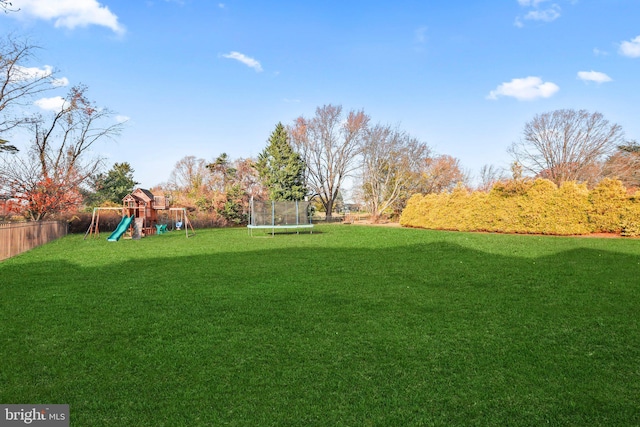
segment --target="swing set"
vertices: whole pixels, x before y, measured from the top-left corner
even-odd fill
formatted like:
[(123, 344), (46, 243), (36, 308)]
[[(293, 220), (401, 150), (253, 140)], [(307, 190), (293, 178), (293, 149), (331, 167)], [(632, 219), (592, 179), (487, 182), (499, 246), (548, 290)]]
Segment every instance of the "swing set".
[[(169, 208), (167, 216), (167, 231), (180, 231), (184, 228), (186, 238), (196, 234), (191, 223), (188, 218), (186, 208)], [(192, 233), (188, 233), (190, 228)]]
[(100, 211), (112, 211), (117, 210), (122, 212), (122, 219), (116, 230), (109, 237), (108, 241), (118, 241), (127, 231), (133, 240), (146, 236), (156, 234), (161, 234), (170, 230), (182, 231), (184, 229), (186, 238), (196, 234), (188, 217), (186, 208), (169, 208), (169, 198), (161, 194), (154, 194), (148, 190), (138, 188), (123, 198), (123, 207), (95, 207), (93, 211), (91, 223), (84, 237), (90, 236), (99, 237)]
[[(188, 217), (186, 208), (168, 208), (169, 212), (164, 215), (160, 215), (161, 218), (166, 220), (166, 224), (156, 224), (156, 232), (154, 234), (152, 228), (140, 226), (141, 220), (137, 218), (131, 224), (130, 231), (133, 238), (136, 234), (135, 228), (145, 230), (142, 235), (159, 234), (169, 231), (184, 231), (187, 238), (195, 235), (195, 231)], [(121, 211), (123, 219), (128, 216), (138, 216), (133, 213), (127, 214), (126, 210), (144, 210), (144, 207), (125, 208), (117, 207), (97, 207), (93, 209), (91, 224), (85, 234), (84, 239), (86, 240), (88, 236), (95, 238), (99, 238), (100, 230), (99, 228), (101, 211)], [(157, 226), (162, 225), (162, 228)]]

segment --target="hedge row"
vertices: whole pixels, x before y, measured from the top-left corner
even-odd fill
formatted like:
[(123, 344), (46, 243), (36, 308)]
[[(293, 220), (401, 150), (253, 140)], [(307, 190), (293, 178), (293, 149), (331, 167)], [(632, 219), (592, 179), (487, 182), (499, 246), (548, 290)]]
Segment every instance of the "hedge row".
[(589, 234), (597, 232), (616, 233), (626, 236), (640, 236), (640, 190), (630, 197), (620, 180), (604, 179), (590, 192), (585, 185), (568, 181), (559, 187), (545, 178), (528, 181), (510, 181), (496, 184), (490, 192), (470, 192), (460, 186), (450, 193), (415, 195), (411, 197), (400, 218), (401, 226), (462, 231), (481, 231), (530, 234), (573, 235)]

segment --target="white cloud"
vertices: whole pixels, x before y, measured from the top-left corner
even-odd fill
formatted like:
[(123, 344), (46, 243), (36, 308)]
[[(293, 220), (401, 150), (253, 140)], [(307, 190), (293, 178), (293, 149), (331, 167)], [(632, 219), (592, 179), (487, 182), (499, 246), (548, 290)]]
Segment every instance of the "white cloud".
[(239, 52), (232, 51), (228, 54), (224, 54), (222, 55), (224, 58), (233, 59), (238, 61), (244, 64), (253, 69), (257, 72), (262, 72), (263, 70), (260, 62)]
[[(44, 79), (51, 76), (53, 73), (53, 68), (48, 65), (44, 65), (42, 68), (34, 67), (14, 66), (12, 70), (11, 79), (15, 81), (23, 81), (40, 79)], [(65, 77), (60, 78), (52, 78), (50, 81), (53, 87), (63, 87), (69, 85), (69, 80)]]
[(17, 81), (46, 78), (52, 74), (53, 70), (51, 66), (46, 65), (42, 68), (32, 67), (14, 66), (11, 78)]
[(34, 102), (39, 107), (44, 110), (57, 112), (61, 111), (63, 107), (65, 102), (64, 98), (60, 96), (49, 98), (42, 98)]
[(559, 6), (554, 4), (550, 8), (542, 10), (533, 10), (528, 12), (524, 17), (525, 20), (533, 20), (538, 21), (551, 22), (557, 19), (561, 16), (560, 11), (561, 10)]
[(520, 6), (527, 7), (538, 7), (538, 5), (546, 1), (550, 1), (548, 0), (518, 0), (518, 4), (519, 2)]
[(63, 28), (74, 29), (78, 27), (86, 27), (92, 25), (104, 26), (119, 34), (123, 34), (125, 31), (124, 27), (118, 22), (118, 17), (110, 11), (108, 7), (101, 4), (95, 0), (14, 0), (13, 2), (16, 7), (20, 8), (20, 13), (10, 15), (25, 17), (30, 17), (49, 21), (53, 20), (55, 28)]
[(561, 7), (556, 3), (551, 4), (549, 7), (541, 8), (540, 5), (550, 0), (517, 0), (519, 5), (530, 10), (522, 16), (515, 17), (514, 25), (519, 28), (525, 27), (523, 20), (551, 22), (557, 19), (561, 16)]
[(613, 80), (606, 74), (601, 72), (591, 71), (580, 71), (577, 75), (578, 79), (582, 80), (586, 82), (594, 82), (599, 83), (610, 82)]
[(551, 82), (543, 82), (541, 78), (530, 76), (525, 78), (515, 79), (501, 84), (494, 90), (489, 93), (486, 99), (496, 100), (500, 97), (512, 97), (517, 99), (526, 101), (541, 98), (549, 98), (559, 91), (559, 87), (555, 84)]
[(632, 58), (636, 58), (640, 57), (640, 36), (638, 36), (633, 39), (629, 41), (623, 41), (620, 46), (619, 50), (620, 54)]
[(130, 117), (122, 115), (116, 115), (115, 118), (116, 122), (119, 123), (124, 123), (130, 121)]

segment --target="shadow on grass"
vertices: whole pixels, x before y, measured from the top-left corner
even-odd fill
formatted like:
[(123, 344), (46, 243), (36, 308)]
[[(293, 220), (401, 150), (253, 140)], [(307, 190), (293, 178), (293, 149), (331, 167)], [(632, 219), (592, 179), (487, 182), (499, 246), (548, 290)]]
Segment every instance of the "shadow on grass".
[(529, 258), (491, 255), (445, 241), (380, 249), (293, 248), (140, 259), (88, 268), (65, 262), (37, 262), (2, 266), (0, 293), (1, 347), (0, 402), (70, 403), (73, 425), (436, 425), (527, 425), (547, 423), (562, 425), (632, 425), (640, 422), (636, 398), (640, 392), (640, 334), (635, 320), (640, 304), (637, 280), (640, 274), (637, 256), (581, 248), (545, 257)]

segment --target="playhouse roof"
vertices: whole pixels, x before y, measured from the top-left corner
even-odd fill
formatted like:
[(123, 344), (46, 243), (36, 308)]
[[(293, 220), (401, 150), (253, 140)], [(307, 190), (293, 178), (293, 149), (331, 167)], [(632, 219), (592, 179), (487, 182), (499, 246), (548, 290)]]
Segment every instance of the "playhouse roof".
[(154, 200), (154, 195), (148, 190), (140, 188), (134, 190), (131, 194), (127, 195), (123, 200), (127, 199), (130, 197), (141, 200), (145, 202), (150, 202)]

